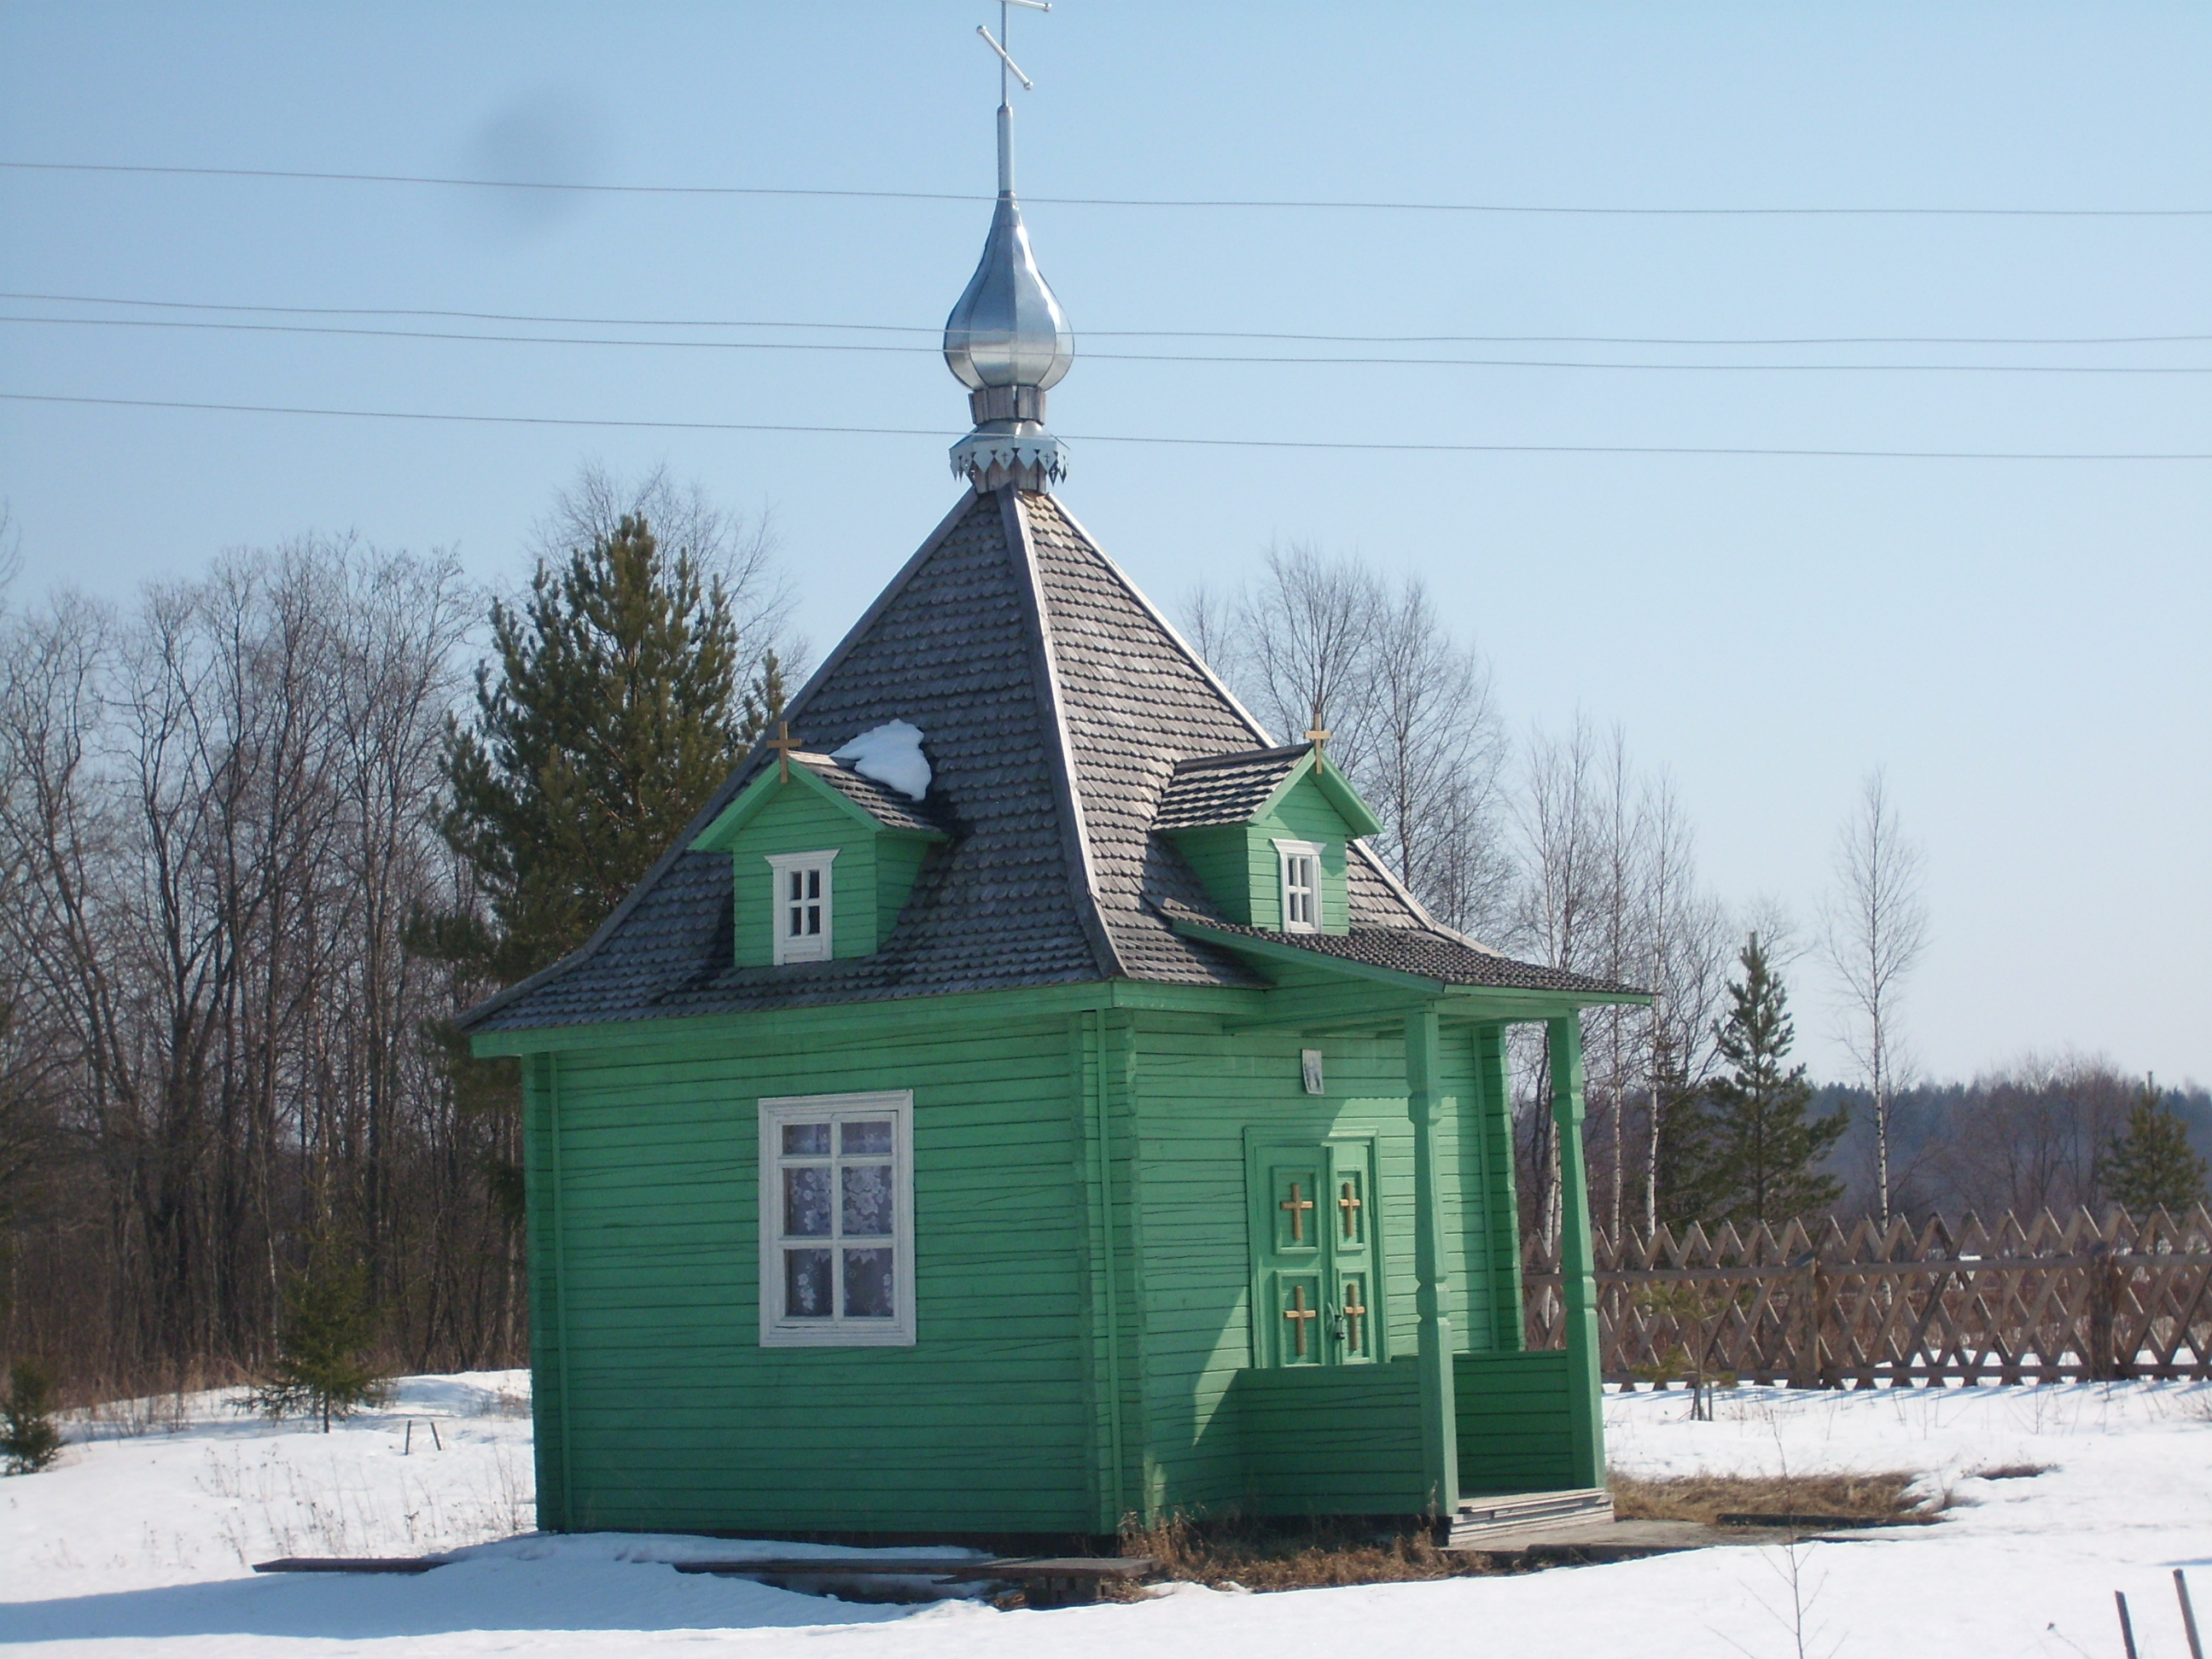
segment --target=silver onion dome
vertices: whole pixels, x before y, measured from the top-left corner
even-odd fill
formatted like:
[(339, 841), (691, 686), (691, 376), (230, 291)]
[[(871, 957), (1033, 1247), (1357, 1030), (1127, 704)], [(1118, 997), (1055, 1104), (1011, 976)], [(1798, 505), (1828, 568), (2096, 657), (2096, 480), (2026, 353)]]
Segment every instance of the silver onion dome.
[(984, 490), (1004, 486), (1043, 490), (1066, 476), (1066, 451), (1044, 427), (1046, 391), (1064, 378), (1073, 361), (1073, 337), (1063, 310), (1037, 268), (1012, 187), (1011, 110), (1002, 104), (998, 112), (1000, 190), (982, 258), (945, 324), (942, 349), (950, 371), (968, 388), (975, 429), (951, 449), (953, 471)]

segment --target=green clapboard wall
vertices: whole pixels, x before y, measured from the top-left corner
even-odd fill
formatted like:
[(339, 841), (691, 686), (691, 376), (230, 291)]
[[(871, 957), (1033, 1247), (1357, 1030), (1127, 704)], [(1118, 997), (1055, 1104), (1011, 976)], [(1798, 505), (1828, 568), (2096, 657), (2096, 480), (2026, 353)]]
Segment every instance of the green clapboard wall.
[[(1421, 1505), (1413, 1283), (1413, 1159), (1401, 1038), (1336, 1037), (1323, 1043), (1325, 1092), (1304, 1092), (1296, 1034), (1231, 1031), (1198, 1008), (1130, 1010), (1067, 989), (637, 1025), (528, 1060), (526, 1073), (541, 1523), (550, 1528), (908, 1534), (1109, 1533), (1122, 1518), (1187, 1508), (1407, 1514)], [(758, 1341), (757, 1101), (769, 1096), (912, 1090), (918, 1340), (912, 1348), (762, 1347)], [(1250, 1136), (1372, 1139), (1380, 1270), (1370, 1302), (1384, 1322), (1386, 1363), (1283, 1371), (1253, 1369), (1245, 1148)], [(1443, 1085), (1454, 1100), (1440, 1164), (1452, 1327), (1462, 1355), (1461, 1440), (1498, 1438), (1498, 1455), (1470, 1463), (1468, 1490), (1517, 1479), (1505, 1439), (1544, 1441), (1548, 1355), (1519, 1356), (1510, 1139), (1480, 1027), (1447, 1034)], [(1511, 1387), (1463, 1368), (1523, 1360)]]

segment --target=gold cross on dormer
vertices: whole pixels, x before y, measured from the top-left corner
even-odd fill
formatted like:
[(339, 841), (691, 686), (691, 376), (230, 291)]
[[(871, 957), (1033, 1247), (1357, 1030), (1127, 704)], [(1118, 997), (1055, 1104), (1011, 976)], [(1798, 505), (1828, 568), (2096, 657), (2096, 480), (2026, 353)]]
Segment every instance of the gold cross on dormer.
[(1313, 1210), (1315, 1206), (1312, 1200), (1303, 1198), (1300, 1183), (1293, 1182), (1290, 1186), (1290, 1198), (1279, 1205), (1279, 1208), (1289, 1212), (1291, 1224), (1291, 1243), (1303, 1243), (1304, 1213)]
[(789, 759), (791, 752), (799, 748), (801, 744), (789, 737), (788, 721), (778, 721), (777, 737), (769, 740), (768, 746), (778, 752), (780, 781), (787, 782), (789, 776)]
[(1322, 746), (1334, 734), (1323, 726), (1321, 702), (1316, 699), (1312, 708), (1312, 726), (1304, 734), (1307, 740), (1314, 748), (1317, 769), (1325, 764), (1325, 756)]
[(1341, 1313), (1346, 1325), (1347, 1346), (1351, 1352), (1359, 1352), (1362, 1347), (1360, 1322), (1369, 1310), (1361, 1301), (1361, 1291), (1358, 1279), (1346, 1280)]
[(1318, 1316), (1319, 1310), (1307, 1307), (1304, 1285), (1298, 1285), (1292, 1288), (1291, 1305), (1284, 1310), (1284, 1317), (1291, 1322), (1295, 1355), (1299, 1358), (1305, 1357), (1307, 1351), (1307, 1324)]
[(1344, 1237), (1349, 1241), (1358, 1237), (1358, 1211), (1363, 1207), (1362, 1201), (1356, 1194), (1355, 1183), (1347, 1180), (1341, 1184), (1341, 1194), (1337, 1203), (1342, 1215)]

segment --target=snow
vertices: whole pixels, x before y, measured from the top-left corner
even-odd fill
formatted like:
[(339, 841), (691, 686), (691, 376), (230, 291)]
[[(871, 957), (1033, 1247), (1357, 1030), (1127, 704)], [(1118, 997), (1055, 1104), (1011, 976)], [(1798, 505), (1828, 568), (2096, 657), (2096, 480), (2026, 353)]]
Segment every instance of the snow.
[[(474, 1659), (474, 1656), (814, 1656), (825, 1659), (1253, 1659), (1425, 1650), (1468, 1656), (1631, 1652), (1644, 1659), (1799, 1653), (1845, 1656), (2118, 1655), (2112, 1591), (2129, 1594), (2143, 1659), (2184, 1656), (2171, 1569), (2191, 1567), (2201, 1623), (2212, 1623), (2212, 1384), (2155, 1383), (1804, 1393), (1749, 1388), (1722, 1395), (1713, 1423), (1690, 1423), (1680, 1392), (1607, 1396), (1608, 1433), (1614, 1467), (1636, 1475), (1914, 1470), (1957, 1504), (1945, 1523), (1795, 1549), (1737, 1547), (1526, 1576), (1258, 1595), (1177, 1585), (1144, 1603), (1046, 1612), (1001, 1612), (967, 1599), (912, 1607), (861, 1605), (668, 1570), (667, 1562), (710, 1553), (848, 1554), (820, 1547), (617, 1534), (531, 1535), (526, 1373), (404, 1378), (392, 1402), (324, 1434), (240, 1415), (222, 1395), (191, 1396), (146, 1433), (77, 1424), (64, 1461), (47, 1474), (0, 1480), (0, 1644), (28, 1655), (159, 1659)], [(255, 1577), (248, 1564), (280, 1554), (414, 1554), (449, 1551), (455, 1563), (416, 1577)], [(2040, 1477), (1990, 1481), (1974, 1471), (2019, 1463), (2055, 1465)]]
[(850, 763), (857, 772), (920, 801), (926, 796), (933, 775), (921, 747), (925, 734), (906, 720), (894, 720), (863, 732), (832, 753), (831, 759)]

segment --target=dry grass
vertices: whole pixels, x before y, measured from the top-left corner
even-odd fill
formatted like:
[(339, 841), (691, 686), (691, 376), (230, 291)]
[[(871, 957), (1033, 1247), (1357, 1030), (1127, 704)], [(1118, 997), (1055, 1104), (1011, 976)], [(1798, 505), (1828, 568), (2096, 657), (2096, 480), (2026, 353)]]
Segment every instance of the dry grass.
[(1698, 1475), (1662, 1480), (1639, 1480), (1615, 1474), (1609, 1482), (1619, 1518), (1693, 1521), (1710, 1525), (1723, 1513), (1756, 1513), (1912, 1521), (1929, 1519), (1948, 1504), (1948, 1492), (1933, 1502), (1915, 1498), (1910, 1490), (1919, 1476), (1908, 1470), (1779, 1478)]
[(207, 1362), (166, 1370), (86, 1377), (62, 1389), (62, 1401), (68, 1420), (77, 1425), (79, 1439), (106, 1439), (177, 1432), (187, 1425), (194, 1395), (236, 1387), (252, 1380), (248, 1373), (228, 1363)]
[[(1439, 1551), (1425, 1531), (1376, 1534), (1372, 1528), (1319, 1518), (1289, 1528), (1234, 1516), (1199, 1521), (1180, 1516), (1150, 1526), (1125, 1528), (1119, 1540), (1122, 1554), (1154, 1557), (1164, 1578), (1260, 1591), (1430, 1580), (1480, 1574), (1489, 1570), (1475, 1559)], [(1132, 1584), (1119, 1592), (1132, 1600), (1146, 1593)]]

